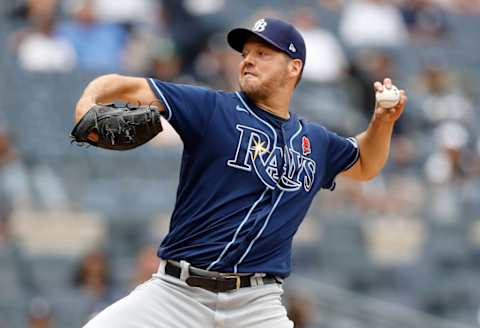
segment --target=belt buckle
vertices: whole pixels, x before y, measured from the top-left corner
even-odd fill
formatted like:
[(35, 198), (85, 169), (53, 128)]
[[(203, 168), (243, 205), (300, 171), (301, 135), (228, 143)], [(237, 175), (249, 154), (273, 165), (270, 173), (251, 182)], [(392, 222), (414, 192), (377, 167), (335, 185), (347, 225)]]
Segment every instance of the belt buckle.
[(236, 280), (235, 283), (235, 290), (236, 290), (240, 289), (241, 285), (241, 277), (237, 275), (227, 275), (229, 276), (225, 276), (225, 278), (232, 278)]

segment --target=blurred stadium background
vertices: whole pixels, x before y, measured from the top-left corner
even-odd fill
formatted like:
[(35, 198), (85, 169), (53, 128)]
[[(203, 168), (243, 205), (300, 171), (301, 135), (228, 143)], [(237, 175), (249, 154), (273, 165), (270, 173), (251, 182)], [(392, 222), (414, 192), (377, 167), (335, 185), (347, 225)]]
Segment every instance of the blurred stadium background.
[(480, 305), (480, 139), (479, 126), (480, 70), (480, 1), (470, 0), (317, 0), (275, 1), (241, 0), (0, 0), (0, 327), (60, 328), (81, 326), (88, 318), (148, 278), (156, 266), (155, 249), (168, 227), (169, 214), (174, 204), (181, 145), (174, 131), (168, 129), (148, 145), (122, 154), (70, 145), (68, 134), (73, 125), (73, 108), (82, 90), (93, 77), (112, 72), (199, 84), (228, 90), (235, 88), (238, 55), (226, 47), (225, 31), (238, 24), (248, 24), (265, 15), (287, 18), (301, 29), (307, 41), (307, 66), (295, 100), (294, 110), (347, 136), (364, 130), (371, 114), (373, 101), (372, 81), (391, 75), (396, 84), (408, 90), (410, 101), (406, 112), (396, 128), (390, 160), (382, 175), (364, 185), (340, 179), (336, 192), (321, 192), (295, 240), (294, 274), (287, 282), (285, 300), (297, 328), (331, 328), (478, 327), (478, 309)]

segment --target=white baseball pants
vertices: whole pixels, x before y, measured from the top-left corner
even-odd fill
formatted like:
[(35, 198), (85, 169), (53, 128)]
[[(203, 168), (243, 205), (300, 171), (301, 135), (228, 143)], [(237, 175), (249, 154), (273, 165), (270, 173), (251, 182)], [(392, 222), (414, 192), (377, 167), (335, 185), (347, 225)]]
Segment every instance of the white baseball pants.
[(281, 296), (284, 290), (280, 284), (269, 284), (260, 286), (241, 288), (235, 291), (220, 293), (214, 293), (200, 288), (188, 286), (184, 281), (164, 274), (161, 264), (159, 272), (153, 275), (152, 279), (140, 285), (127, 296), (108, 307), (87, 323), (83, 328), (224, 328), (292, 328), (293, 324), (288, 318), (284, 307), (281, 302)]

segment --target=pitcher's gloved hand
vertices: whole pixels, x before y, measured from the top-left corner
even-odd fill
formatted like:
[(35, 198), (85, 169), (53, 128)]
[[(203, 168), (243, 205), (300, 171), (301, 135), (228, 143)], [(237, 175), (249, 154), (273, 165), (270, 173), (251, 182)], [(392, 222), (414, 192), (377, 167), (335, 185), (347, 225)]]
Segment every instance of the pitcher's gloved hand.
[(89, 109), (72, 130), (71, 135), (72, 141), (80, 143), (88, 143), (94, 146), (114, 150), (128, 150), (139, 146), (147, 142), (163, 130), (161, 123), (159, 107), (149, 106), (121, 105), (112, 103), (104, 105), (98, 104)]

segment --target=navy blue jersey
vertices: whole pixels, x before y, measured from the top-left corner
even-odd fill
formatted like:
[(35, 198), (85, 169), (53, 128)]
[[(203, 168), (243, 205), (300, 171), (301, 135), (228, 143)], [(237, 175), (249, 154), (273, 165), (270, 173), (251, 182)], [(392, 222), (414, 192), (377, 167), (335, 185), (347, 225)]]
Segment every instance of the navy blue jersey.
[(180, 136), (184, 145), (176, 203), (171, 219), (169, 232), (160, 245), (158, 254), (162, 259), (185, 260), (197, 267), (222, 272), (263, 272), (285, 277), (289, 275), (292, 240), (316, 193), (321, 189), (334, 189), (336, 176), (353, 165), (360, 156), (355, 138), (342, 138), (320, 125), (300, 118), (293, 112), (288, 120), (283, 120), (260, 109), (241, 92), (231, 93), (192, 86), (169, 83), (148, 79), (149, 84), (166, 109), (163, 114)]

